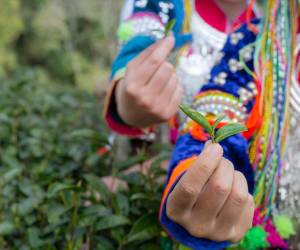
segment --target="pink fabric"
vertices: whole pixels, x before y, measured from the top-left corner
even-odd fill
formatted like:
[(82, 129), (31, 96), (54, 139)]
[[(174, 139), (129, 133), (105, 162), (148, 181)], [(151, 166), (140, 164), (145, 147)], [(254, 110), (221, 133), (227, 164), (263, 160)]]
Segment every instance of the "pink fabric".
[(141, 18), (145, 17), (149, 17), (155, 19), (161, 23), (162, 24), (163, 24), (160, 18), (160, 17), (153, 13), (149, 12), (139, 12), (134, 14), (127, 20), (132, 20)]
[[(207, 23), (211, 26), (220, 31), (225, 33), (229, 33), (230, 32), (238, 26), (246, 22), (247, 20), (246, 15), (247, 17), (247, 10), (246, 10), (232, 23), (231, 23), (227, 20), (225, 15), (224, 13), (214, 1), (215, 0), (195, 0), (196, 1), (195, 3), (196, 9), (198, 13), (204, 20)], [(255, 14), (252, 10), (250, 18), (255, 18)]]
[(282, 249), (288, 249), (288, 245), (287, 244), (281, 237), (277, 231), (277, 230), (270, 219), (265, 219), (261, 214), (260, 210), (257, 208), (255, 211), (253, 221), (253, 226), (262, 226), (264, 229), (268, 234), (267, 240), (269, 244), (273, 247), (274, 247)]
[(124, 125), (122, 124), (120, 124), (115, 121), (114, 120), (108, 112), (106, 116), (105, 115), (105, 120), (110, 129), (111, 129), (122, 135), (123, 135), (131, 137), (138, 137), (144, 134), (142, 130)]

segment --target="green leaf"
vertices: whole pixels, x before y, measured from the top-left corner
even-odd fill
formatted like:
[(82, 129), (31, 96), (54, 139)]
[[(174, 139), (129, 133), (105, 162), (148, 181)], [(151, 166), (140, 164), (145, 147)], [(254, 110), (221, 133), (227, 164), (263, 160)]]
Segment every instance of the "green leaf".
[(226, 116), (220, 116), (222, 117), (218, 117), (215, 121), (212, 126), (213, 130), (215, 130), (218, 125), (221, 121), (225, 119)]
[(69, 208), (65, 208), (65, 207), (58, 203), (53, 203), (55, 204), (49, 204), (47, 215), (48, 222), (51, 224), (55, 224), (60, 222), (61, 218), (61, 216), (69, 211)]
[(34, 227), (32, 228), (27, 229), (27, 238), (29, 243), (32, 248), (32, 249), (36, 249), (42, 246), (44, 242), (43, 241), (40, 237), (40, 232), (38, 228)]
[(22, 174), (23, 170), (22, 168), (14, 168), (10, 170), (9, 170), (3, 175), (2, 179), (6, 182), (8, 182), (16, 178)]
[(180, 109), (189, 117), (194, 121), (204, 128), (210, 135), (213, 135), (213, 129), (212, 127), (206, 118), (201, 114), (195, 110), (185, 105), (180, 105)]
[(97, 242), (101, 242), (96, 245), (96, 250), (115, 250), (115, 248), (112, 243), (107, 237), (101, 236), (96, 235), (95, 238)]
[(8, 235), (12, 233), (15, 229), (15, 225), (11, 222), (9, 221), (4, 222), (0, 223), (0, 235)]
[(53, 183), (50, 187), (48, 191), (47, 197), (50, 198), (50, 199), (55, 197), (57, 193), (61, 192), (60, 191), (73, 189), (77, 189), (79, 188), (75, 186), (70, 184), (60, 183)]
[(160, 235), (160, 228), (157, 222), (157, 219), (155, 214), (147, 214), (142, 217), (135, 222), (129, 234), (128, 235), (127, 244), (130, 243), (138, 241), (145, 241)]
[(179, 248), (179, 250), (193, 250), (183, 245), (180, 245)]
[(90, 174), (86, 174), (85, 176), (84, 174), (84, 178), (88, 183), (93, 190), (99, 192), (101, 195), (101, 199), (105, 199), (103, 200), (107, 201), (109, 195), (109, 191), (108, 189), (101, 179), (101, 178), (98, 177), (94, 175)]
[(146, 159), (147, 161), (146, 155), (142, 153), (137, 154), (136, 156), (130, 157), (126, 160), (116, 164), (116, 167), (120, 170), (125, 170), (133, 166), (134, 165), (143, 163)]
[(247, 131), (247, 128), (243, 125), (239, 123), (233, 123), (224, 126), (219, 129), (216, 134), (216, 141), (217, 143), (231, 136), (242, 132)]
[(121, 215), (113, 215), (109, 217), (106, 217), (102, 219), (96, 224), (95, 229), (99, 231), (102, 230), (112, 229), (113, 228), (126, 225), (131, 223), (130, 222), (129, 219)]
[(20, 203), (17, 204), (17, 211), (18, 215), (24, 216), (29, 214), (32, 213), (33, 210), (39, 206), (42, 201), (42, 200), (37, 197), (28, 197), (30, 198), (22, 199)]
[(106, 207), (102, 205), (92, 205), (92, 206), (84, 208), (82, 212), (82, 216), (86, 217), (87, 216), (92, 216), (93, 218), (104, 217), (102, 216), (107, 216), (111, 215), (111, 209)]
[(120, 193), (116, 193), (113, 197), (112, 202), (113, 208), (116, 213), (121, 214), (127, 216), (129, 212), (130, 208), (128, 197)]
[(174, 27), (176, 23), (176, 21), (177, 20), (173, 19), (169, 21), (165, 27), (165, 36), (168, 36), (170, 32), (171, 32)]
[(131, 201), (142, 200), (147, 200), (150, 198), (144, 193), (134, 193), (130, 198)]

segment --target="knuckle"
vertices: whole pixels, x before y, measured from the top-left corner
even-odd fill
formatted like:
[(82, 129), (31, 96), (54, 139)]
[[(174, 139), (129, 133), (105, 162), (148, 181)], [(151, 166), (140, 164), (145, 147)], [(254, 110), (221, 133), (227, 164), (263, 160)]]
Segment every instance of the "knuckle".
[(231, 199), (234, 204), (238, 206), (242, 206), (247, 202), (248, 198), (248, 194), (240, 191), (241, 190), (233, 190), (231, 196), (232, 196)]
[(154, 66), (158, 66), (159, 65), (161, 60), (159, 55), (153, 54), (155, 55), (152, 55), (149, 59), (150, 64)]
[(187, 198), (196, 196), (197, 194), (196, 190), (193, 187), (193, 186), (185, 182), (182, 182), (178, 187), (181, 191), (184, 197), (185, 196)]
[(241, 184), (246, 185), (247, 185), (247, 181), (244, 175), (244, 173), (243, 175), (240, 171), (236, 171), (235, 169), (234, 173), (235, 177)]
[(213, 185), (213, 189), (216, 194), (220, 196), (224, 196), (229, 194), (231, 190), (229, 189), (231, 189), (230, 185), (229, 185), (225, 183), (214, 183)]
[(248, 196), (249, 208), (253, 210), (255, 209), (255, 201), (253, 196), (249, 194)]
[(148, 110), (151, 110), (151, 113), (153, 109), (151, 104), (151, 100), (148, 98), (144, 96), (144, 97), (139, 98), (139, 102), (140, 106)]
[(133, 84), (128, 84), (127, 86), (126, 84), (125, 90), (126, 94), (131, 97), (134, 98), (135, 98), (137, 93), (135, 87), (134, 89)]
[(168, 73), (172, 73), (174, 71), (174, 67), (171, 63), (167, 62), (164, 62), (162, 66), (164, 71)]
[(157, 105), (153, 104), (152, 105), (150, 104), (152, 106), (149, 106), (149, 114), (156, 117), (161, 120), (163, 120), (162, 117), (161, 107)]

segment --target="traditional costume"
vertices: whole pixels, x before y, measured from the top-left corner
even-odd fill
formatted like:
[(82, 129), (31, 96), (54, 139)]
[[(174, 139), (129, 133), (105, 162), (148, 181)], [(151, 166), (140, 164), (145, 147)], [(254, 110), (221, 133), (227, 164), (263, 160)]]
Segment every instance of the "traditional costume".
[[(206, 116), (213, 122), (217, 116), (226, 115), (224, 123), (237, 122), (244, 123), (249, 130), (241, 135), (232, 136), (221, 143), (224, 149), (224, 156), (234, 164), (235, 168), (243, 173), (248, 181), (249, 191), (254, 195), (257, 208), (254, 215), (253, 226), (238, 247), (245, 249), (293, 249), (288, 246), (287, 240), (296, 233), (291, 219), (299, 222), (300, 203), (299, 199), (300, 189), (298, 178), (300, 173), (299, 161), (300, 157), (300, 131), (297, 127), (300, 115), (299, 59), (295, 60), (300, 47), (296, 43), (297, 26), (299, 22), (297, 16), (298, 4), (296, 0), (265, 0), (263, 19), (254, 21), (254, 1), (251, 1), (249, 9), (244, 13), (246, 24), (238, 24), (229, 36), (214, 42), (205, 42), (200, 37), (210, 37), (213, 33), (199, 28), (201, 17), (196, 5), (185, 4), (181, 1), (135, 1), (135, 13), (119, 31), (124, 45), (113, 67), (112, 79), (114, 84), (123, 76), (127, 62), (155, 41), (163, 36), (164, 25), (170, 20), (176, 18), (174, 33), (176, 40), (176, 48), (186, 44), (192, 37), (180, 32), (188, 27), (193, 31), (193, 39), (191, 43), (183, 49), (178, 61), (178, 77), (187, 90), (186, 102), (192, 102), (193, 107)], [(181, 129), (181, 134), (176, 144), (168, 173), (167, 184), (163, 195), (160, 212), (161, 223), (170, 236), (192, 249), (223, 249), (230, 246), (230, 242), (217, 242), (194, 237), (181, 226), (166, 216), (166, 202), (169, 195), (181, 177), (201, 152), (208, 136), (200, 126), (187, 119)], [(120, 133), (135, 136), (144, 132), (130, 127), (123, 123), (116, 113), (114, 100), (111, 94), (108, 99), (106, 117), (109, 125)], [(210, 71), (203, 69), (202, 61), (208, 58), (207, 66), (214, 68)], [(197, 87), (201, 88), (196, 97), (190, 98)], [(189, 9), (192, 13), (186, 21)], [(198, 65), (195, 69), (192, 65)], [(217, 48), (218, 44), (223, 45)]]

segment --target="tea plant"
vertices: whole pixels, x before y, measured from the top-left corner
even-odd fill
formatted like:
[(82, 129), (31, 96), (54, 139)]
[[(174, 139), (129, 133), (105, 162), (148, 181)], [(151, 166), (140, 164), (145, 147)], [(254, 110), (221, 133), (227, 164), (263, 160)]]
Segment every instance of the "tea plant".
[[(162, 145), (153, 145), (152, 150), (153, 154), (142, 150), (137, 156), (130, 156), (126, 161), (117, 161), (115, 144), (108, 141), (108, 133), (101, 118), (101, 106), (96, 97), (77, 88), (53, 84), (44, 84), (37, 71), (22, 71), (11, 80), (2, 80), (0, 86), (0, 249), (13, 250), (133, 250), (145, 249), (159, 250), (161, 244), (173, 247), (171, 242), (162, 232), (158, 219), (158, 214), (163, 186), (163, 182), (156, 181), (166, 174), (160, 167), (161, 162), (170, 157), (170, 149)], [(120, 189), (114, 193), (110, 192), (100, 178), (111, 174), (126, 182), (127, 189)], [(151, 166), (151, 174), (135, 173), (125, 174), (123, 171), (152, 157), (157, 155)]]
[(180, 108), (185, 114), (198, 124), (205, 129), (205, 131), (209, 134), (211, 139), (213, 143), (218, 143), (227, 138), (231, 136), (242, 132), (247, 131), (247, 128), (243, 125), (239, 123), (231, 123), (221, 127), (222, 128), (216, 129), (216, 128), (225, 117), (226, 116), (218, 117), (212, 125), (210, 123), (202, 114), (191, 108), (187, 106), (181, 104)]

